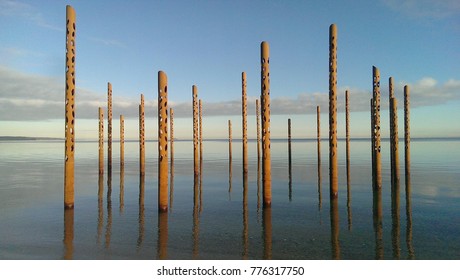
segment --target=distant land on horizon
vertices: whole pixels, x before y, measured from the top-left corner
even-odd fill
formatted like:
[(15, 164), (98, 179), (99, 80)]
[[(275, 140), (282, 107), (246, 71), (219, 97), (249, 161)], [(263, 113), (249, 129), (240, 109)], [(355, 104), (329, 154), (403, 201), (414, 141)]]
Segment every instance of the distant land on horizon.
[[(16, 136), (0, 136), (0, 141), (38, 141), (42, 140), (55, 141), (64, 141), (64, 138), (48, 137), (38, 137)], [(460, 140), (460, 137), (411, 137), (411, 141), (436, 140)], [(316, 137), (312, 138), (303, 138), (305, 137), (294, 138), (294, 137), (290, 140), (295, 141), (315, 141), (318, 139)], [(349, 141), (370, 141), (370, 138), (366, 137), (351, 137)], [(228, 141), (228, 138), (209, 138), (207, 139), (202, 139), (205, 141)], [(98, 141), (98, 139), (77, 139), (76, 142), (93, 142)], [(273, 137), (275, 138), (271, 138), (272, 141), (287, 141), (287, 138)], [(183, 141), (193, 141), (193, 139), (186, 139), (174, 138), (174, 141), (182, 142)], [(125, 139), (125, 142), (137, 142), (137, 139)], [(146, 139), (145, 142), (157, 142), (157, 139)], [(242, 138), (232, 138), (232, 141), (242, 141)], [(386, 137), (384, 139), (382, 136), (381, 141), (388, 141), (391, 139)], [(328, 138), (321, 138), (321, 142), (328, 141)], [(404, 141), (404, 137), (399, 137), (399, 142)], [(248, 141), (256, 141), (256, 139), (248, 138)], [(339, 141), (345, 141), (345, 138), (338, 138)], [(119, 142), (119, 139), (114, 139), (113, 142)], [(104, 142), (107, 142), (107, 139), (104, 139)]]
[(44, 140), (66, 140), (63, 138), (45, 137), (35, 137), (17, 136), (0, 136), (0, 141), (19, 141)]

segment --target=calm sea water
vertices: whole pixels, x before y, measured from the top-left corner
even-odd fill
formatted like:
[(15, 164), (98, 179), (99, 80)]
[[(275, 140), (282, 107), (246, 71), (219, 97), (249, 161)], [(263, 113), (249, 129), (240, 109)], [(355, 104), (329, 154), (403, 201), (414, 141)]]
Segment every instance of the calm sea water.
[(390, 183), (389, 142), (382, 142), (382, 163), (383, 187), (381, 193), (373, 193), (371, 183), (370, 141), (351, 141), (350, 178), (347, 184), (345, 150), (345, 142), (339, 141), (339, 197), (336, 204), (329, 204), (328, 141), (321, 141), (321, 164), (318, 169), (316, 141), (292, 140), (292, 164), (289, 172), (287, 140), (272, 141), (272, 208), (267, 210), (262, 209), (262, 197), (255, 141), (249, 141), (249, 172), (246, 179), (242, 173), (241, 141), (233, 141), (233, 159), (229, 167), (228, 141), (204, 141), (202, 177), (195, 182), (193, 172), (192, 141), (176, 141), (170, 193), (170, 211), (160, 216), (157, 211), (157, 142), (146, 142), (146, 176), (141, 179), (138, 169), (138, 143), (125, 142), (125, 168), (121, 171), (119, 163), (119, 143), (114, 143), (112, 175), (107, 175), (107, 165), (103, 177), (98, 176), (98, 142), (78, 142), (76, 146), (75, 187), (75, 210), (63, 211), (63, 159), (64, 147), (61, 141), (32, 141), (0, 142), (0, 259), (268, 259), (460, 259), (460, 140), (413, 140), (411, 144), (411, 173), (410, 184), (405, 184), (403, 142), (400, 142), (400, 185), (392, 193)]

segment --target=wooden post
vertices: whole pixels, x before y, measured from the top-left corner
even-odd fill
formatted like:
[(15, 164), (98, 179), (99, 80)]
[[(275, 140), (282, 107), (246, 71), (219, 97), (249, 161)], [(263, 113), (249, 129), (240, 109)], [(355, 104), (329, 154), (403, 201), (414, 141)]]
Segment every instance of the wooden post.
[(319, 210), (321, 210), (322, 204), (322, 199), (321, 180), (321, 145), (320, 140), (321, 142), (320, 131), (320, 106), (317, 106), (317, 174), (318, 180), (317, 178), (318, 184), (318, 206)]
[(256, 99), (256, 129), (257, 137), (256, 135), (257, 143), (257, 156), (259, 162), (260, 160), (261, 149), (260, 140), (260, 112), (259, 103), (259, 99)]
[(264, 207), (269, 207), (271, 204), (272, 195), (271, 197), (271, 163), (270, 140), (270, 85), (269, 50), (269, 44), (265, 41), (261, 43), (261, 96), (262, 118), (262, 160), (263, 164), (262, 169), (263, 195), (263, 203)]
[(291, 120), (289, 117), (288, 122), (288, 174), (289, 182), (288, 180), (289, 192), (289, 201), (293, 200), (292, 199), (292, 166), (291, 147)]
[(193, 116), (193, 137), (194, 159), (194, 176), (198, 176), (199, 174), (199, 123), (198, 125), (199, 120), (198, 103), (198, 99), (197, 86), (193, 84), (192, 89), (192, 94)]
[(99, 174), (103, 174), (104, 172), (104, 127), (103, 110), (100, 106), (99, 109)]
[(174, 154), (174, 112), (173, 108), (170, 108), (169, 115), (170, 113), (170, 154), (171, 162), (173, 162)]
[(74, 163), (75, 141), (75, 48), (75, 35), (76, 31), (75, 26), (76, 18), (74, 9), (68, 5), (66, 7), (66, 70), (65, 76), (66, 78), (65, 100), (65, 156), (64, 179), (64, 208), (71, 209), (74, 207)]
[(409, 181), (410, 183), (410, 89), (408, 85), (404, 86), (404, 122), (405, 144), (405, 176), (406, 184), (407, 186)]
[(228, 129), (229, 137), (228, 135), (229, 143), (229, 159), (231, 162), (232, 158), (232, 125), (231, 120), (228, 120)]
[(120, 151), (120, 167), (123, 167), (124, 165), (124, 116), (122, 115), (120, 115)]
[(248, 172), (248, 164), (247, 145), (247, 97), (246, 88), (247, 84), (246, 77), (246, 73), (242, 71), (242, 135), (243, 157), (243, 172), (246, 173)]
[(349, 92), (350, 91), (346, 90), (345, 95), (345, 103), (346, 103), (345, 107), (346, 127), (346, 160), (347, 180), (347, 185), (349, 185), (350, 177), (350, 125), (349, 121), (350, 117), (349, 106)]
[(203, 100), (199, 99), (199, 145), (200, 149), (199, 153), (200, 157), (200, 175), (201, 173), (203, 153), (203, 142), (202, 133), (203, 129), (202, 120), (202, 101)]
[(374, 120), (375, 122), (374, 113), (374, 100), (372, 97), (370, 100), (371, 121), (371, 156), (372, 176), (372, 184), (374, 188), (375, 186), (375, 152), (374, 154), (375, 146), (375, 139)]
[(159, 71), (158, 74), (158, 178), (158, 203), (159, 211), (163, 212), (167, 211), (168, 207), (168, 135), (168, 108), (167, 75), (163, 71)]
[(335, 24), (331, 24), (329, 31), (329, 165), (330, 187), (330, 198), (334, 198), (338, 197), (338, 166), (337, 143), (337, 28)]
[(228, 124), (229, 142), (229, 193), (231, 193), (232, 185), (232, 147), (232, 125), (231, 120), (228, 120)]
[(349, 92), (350, 91), (346, 90), (345, 95), (345, 106), (346, 128), (346, 161), (347, 183), (347, 208), (348, 226), (348, 230), (351, 231), (352, 220), (351, 209), (351, 188), (350, 167), (350, 122), (349, 124), (350, 118), (349, 93)]
[(144, 100), (144, 96), (145, 95), (141, 94), (141, 102), (139, 106), (139, 146), (140, 170), (140, 174), (143, 175), (145, 174), (145, 117)]
[(381, 167), (381, 151), (380, 128), (380, 76), (379, 69), (373, 65), (373, 102), (374, 112), (373, 116), (374, 118), (374, 124), (373, 128), (374, 134), (374, 161), (375, 179), (374, 186), (377, 188), (381, 188), (382, 184)]
[(392, 158), (391, 165), (392, 177), (391, 175), (392, 181), (392, 185), (399, 184), (400, 175), (399, 174), (399, 147), (398, 126), (397, 105), (397, 101), (394, 97), (390, 99), (390, 106), (391, 116), (390, 120), (391, 122), (390, 127), (392, 131), (391, 138), (391, 154)]
[(108, 170), (109, 176), (111, 175), (112, 165), (112, 86), (110, 82), (108, 84), (108, 92), (107, 96), (108, 96), (107, 108), (108, 128), (108, 160), (107, 158), (108, 164)]
[(389, 77), (389, 119), (390, 127), (389, 125), (390, 137), (390, 166), (391, 180), (391, 184), (393, 184), (395, 180), (394, 175), (395, 175), (394, 166), (394, 155), (393, 138), (394, 134), (393, 119), (392, 100), (394, 97), (393, 77)]

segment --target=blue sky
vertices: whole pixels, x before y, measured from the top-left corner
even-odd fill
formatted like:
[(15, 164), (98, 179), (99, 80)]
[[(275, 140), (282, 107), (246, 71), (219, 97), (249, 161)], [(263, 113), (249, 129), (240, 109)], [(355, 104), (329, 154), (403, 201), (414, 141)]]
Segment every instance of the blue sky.
[[(76, 65), (77, 88), (76, 139), (93, 139), (97, 137), (97, 106), (106, 107), (107, 81), (113, 84), (115, 126), (121, 113), (126, 117), (126, 139), (137, 139), (137, 105), (143, 92), (146, 98), (147, 134), (156, 139), (157, 72), (162, 69), (168, 75), (169, 105), (175, 108), (176, 137), (191, 138), (191, 87), (195, 84), (204, 107), (204, 137), (225, 138), (227, 120), (232, 119), (235, 138), (241, 136), (241, 72), (246, 71), (248, 80), (249, 134), (255, 136), (254, 101), (260, 94), (260, 43), (267, 40), (270, 45), (272, 117), (272, 137), (286, 137), (287, 118), (293, 118), (293, 137), (314, 137), (316, 106), (321, 105), (323, 137), (327, 135), (328, 63), (328, 30), (331, 23), (338, 24), (339, 137), (344, 137), (344, 91), (349, 88), (351, 96), (351, 137), (368, 137), (370, 129), (369, 101), (372, 89), (372, 65), (380, 68), (382, 99), (382, 136), (388, 136), (388, 77), (394, 77), (399, 108), (403, 109), (402, 90), (405, 84), (411, 85), (411, 121), (413, 137), (440, 136), (460, 136), (459, 113), (460, 95), (460, 2), (455, 0), (303, 1), (32, 1), (0, 0), (0, 135), (14, 135), (64, 137), (65, 5), (72, 4), (77, 14)], [(403, 111), (399, 110), (400, 132), (403, 126)]]

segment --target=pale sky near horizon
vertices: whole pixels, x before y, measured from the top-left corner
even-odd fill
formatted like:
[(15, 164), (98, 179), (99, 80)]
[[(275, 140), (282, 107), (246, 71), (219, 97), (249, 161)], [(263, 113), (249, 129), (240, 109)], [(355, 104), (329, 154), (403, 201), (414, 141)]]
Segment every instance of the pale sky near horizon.
[(191, 139), (191, 87), (197, 84), (199, 97), (203, 100), (204, 138), (227, 138), (227, 120), (231, 118), (235, 139), (241, 136), (241, 72), (247, 72), (249, 137), (255, 138), (255, 99), (260, 96), (260, 43), (266, 40), (270, 45), (270, 62), (272, 122), (272, 138), (286, 137), (288, 117), (292, 119), (293, 137), (314, 137), (316, 132), (316, 105), (321, 106), (322, 137), (327, 139), (328, 119), (328, 52), (329, 24), (336, 23), (338, 30), (338, 73), (339, 137), (345, 137), (344, 90), (350, 90), (351, 137), (368, 137), (370, 132), (369, 100), (372, 94), (372, 65), (380, 68), (382, 103), (382, 137), (388, 137), (388, 77), (393, 76), (398, 100), (400, 136), (403, 128), (403, 85), (411, 86), (411, 132), (413, 137), (460, 137), (460, 26), (460, 0), (301, 1), (59, 1), (0, 0), (0, 136), (25, 136), (64, 137), (65, 12), (67, 3), (75, 8), (77, 20), (76, 57), (76, 139), (97, 139), (97, 119), (98, 106), (106, 108), (107, 81), (112, 83), (114, 106), (114, 139), (118, 138), (119, 114), (126, 115), (126, 139), (137, 139), (138, 128), (137, 109), (141, 93), (145, 94), (147, 135), (156, 140), (157, 72), (162, 69), (168, 76), (169, 105), (175, 109), (175, 137)]

